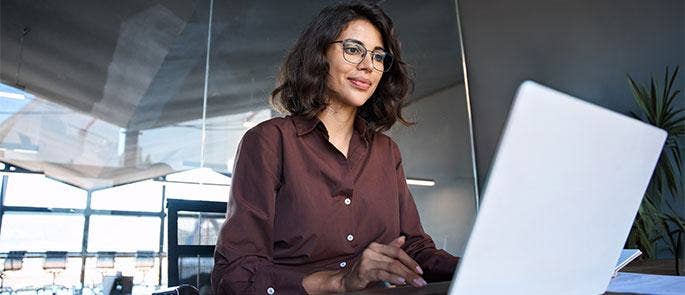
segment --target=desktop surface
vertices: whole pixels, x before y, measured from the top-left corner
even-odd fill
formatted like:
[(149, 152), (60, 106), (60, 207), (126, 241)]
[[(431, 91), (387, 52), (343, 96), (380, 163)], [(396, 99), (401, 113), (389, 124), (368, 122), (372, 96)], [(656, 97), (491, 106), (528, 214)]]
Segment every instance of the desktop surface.
[(383, 288), (369, 289), (355, 292), (347, 293), (348, 294), (364, 295), (383, 294), (410, 294), (433, 295), (442, 295), (447, 294), (451, 281), (447, 281), (445, 282), (440, 282), (430, 283), (424, 287), (419, 288), (410, 286), (402, 287)]
[[(636, 273), (627, 273), (619, 272), (618, 275), (611, 280), (607, 289), (610, 291), (603, 294), (608, 295), (647, 294), (659, 294), (668, 295), (685, 294), (685, 277), (668, 275), (660, 275)], [(445, 282), (439, 282), (431, 283), (422, 288), (408, 287), (400, 287), (376, 289), (369, 289), (361, 291), (346, 293), (349, 294), (366, 295), (385, 294), (401, 294), (436, 295), (447, 295), (449, 290), (450, 280)]]
[[(426, 286), (421, 288), (413, 287), (400, 287), (386, 288), (370, 289), (354, 292), (347, 293), (345, 294), (364, 295), (389, 294), (396, 294), (401, 295), (405, 294), (420, 295), (444, 295), (448, 294), (449, 288), (451, 281), (447, 281), (445, 282), (439, 282), (431, 283)], [(625, 295), (636, 294), (634, 293), (624, 293), (606, 292), (605, 295)]]

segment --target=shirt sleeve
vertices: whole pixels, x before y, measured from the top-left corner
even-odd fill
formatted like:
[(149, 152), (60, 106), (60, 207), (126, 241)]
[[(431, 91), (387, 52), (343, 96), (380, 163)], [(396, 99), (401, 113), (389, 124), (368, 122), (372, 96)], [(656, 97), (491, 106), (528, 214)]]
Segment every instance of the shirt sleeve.
[(460, 258), (456, 257), (441, 249), (437, 249), (431, 237), (427, 234), (423, 230), (415, 203), (407, 184), (402, 162), (400, 151), (396, 144), (393, 141), (392, 148), (394, 157), (399, 196), (400, 212), (400, 233), (406, 237), (403, 250), (419, 264), (424, 272), (423, 278), (430, 282), (443, 281), (451, 279)]
[(276, 194), (280, 186), (282, 158), (278, 131), (274, 131), (269, 134), (258, 126), (245, 134), (239, 146), (233, 171), (231, 191), (228, 206), (227, 218), (219, 234), (214, 256), (215, 264), (212, 274), (212, 285), (215, 294), (296, 294), (307, 293), (302, 286), (302, 280), (306, 274), (291, 267), (274, 264), (272, 260), (273, 250), (273, 236)]

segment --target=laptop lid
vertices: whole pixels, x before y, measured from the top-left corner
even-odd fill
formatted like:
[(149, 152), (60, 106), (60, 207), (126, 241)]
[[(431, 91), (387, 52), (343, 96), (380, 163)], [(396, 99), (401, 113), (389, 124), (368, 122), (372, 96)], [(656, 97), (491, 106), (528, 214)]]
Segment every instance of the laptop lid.
[(666, 135), (664, 131), (631, 118), (580, 100), (527, 80), (519, 87), (486, 184), (481, 205), (463, 256), (451, 285), (449, 294), (600, 294), (605, 292), (631, 226), (661, 151)]

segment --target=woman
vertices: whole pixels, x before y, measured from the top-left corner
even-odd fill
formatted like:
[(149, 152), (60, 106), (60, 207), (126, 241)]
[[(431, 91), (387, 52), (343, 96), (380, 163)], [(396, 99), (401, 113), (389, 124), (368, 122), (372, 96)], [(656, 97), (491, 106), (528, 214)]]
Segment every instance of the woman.
[(355, 3), (326, 8), (309, 24), (287, 56), (281, 69), (280, 84), (272, 93), (272, 104), (291, 116), (271, 119), (249, 130), (243, 137), (236, 160), (226, 222), (222, 228), (216, 248), (212, 283), (215, 294), (276, 294), (339, 292), (358, 290), (384, 282), (401, 285), (425, 286), (426, 281), (449, 279), (459, 259), (435, 248), (433, 241), (422, 229), (416, 207), (406, 184), (399, 149), (392, 140), (381, 132), (389, 129), (397, 120), (408, 125), (400, 112), (411, 86), (391, 21), (379, 7), (373, 4)]

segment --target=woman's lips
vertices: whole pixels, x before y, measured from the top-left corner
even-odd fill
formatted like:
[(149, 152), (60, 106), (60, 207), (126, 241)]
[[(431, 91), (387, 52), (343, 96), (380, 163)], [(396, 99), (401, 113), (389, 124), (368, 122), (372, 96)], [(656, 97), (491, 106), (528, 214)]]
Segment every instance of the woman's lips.
[(363, 90), (367, 90), (370, 88), (371, 84), (369, 80), (358, 78), (348, 78), (348, 79), (351, 83), (352, 86), (358, 89)]

